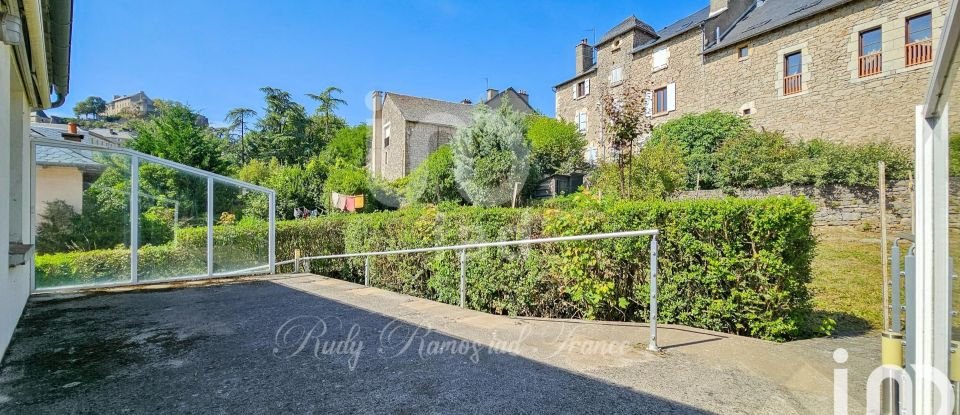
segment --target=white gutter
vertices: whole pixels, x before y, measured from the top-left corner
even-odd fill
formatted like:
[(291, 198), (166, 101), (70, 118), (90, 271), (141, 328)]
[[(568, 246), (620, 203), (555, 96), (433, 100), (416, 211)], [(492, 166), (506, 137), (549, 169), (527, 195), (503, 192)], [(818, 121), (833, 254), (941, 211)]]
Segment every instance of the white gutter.
[(51, 107), (50, 94), (51, 96), (47, 57), (48, 55), (45, 41), (47, 32), (44, 26), (43, 11), (41, 0), (23, 0), (24, 18), (28, 32), (31, 53), (29, 57), (30, 62), (21, 62), (32, 69), (32, 79), (28, 80), (24, 79), (25, 83), (33, 82), (39, 97), (35, 107), (47, 108)]
[(925, 108), (924, 117), (929, 118), (940, 116), (948, 101), (958, 67), (958, 58), (957, 54), (960, 43), (960, 17), (958, 10), (960, 2), (952, 1), (947, 17), (944, 23), (944, 32), (935, 55), (935, 59), (931, 73), (931, 78), (924, 103)]

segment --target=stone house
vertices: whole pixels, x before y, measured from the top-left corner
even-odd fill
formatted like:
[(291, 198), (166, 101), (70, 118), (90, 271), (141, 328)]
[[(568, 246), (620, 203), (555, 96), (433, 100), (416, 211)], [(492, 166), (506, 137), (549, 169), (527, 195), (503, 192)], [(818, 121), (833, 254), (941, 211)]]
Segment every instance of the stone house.
[[(384, 93), (376, 90), (373, 94), (373, 128), (370, 156), (368, 162), (368, 169), (374, 176), (390, 180), (394, 180), (408, 175), (439, 147), (450, 142), (457, 129), (470, 124), (474, 105), (470, 100), (464, 100), (459, 103), (405, 95), (390, 92)], [(515, 110), (525, 113), (536, 112), (529, 104), (529, 95), (524, 91), (511, 88), (501, 91), (488, 88), (485, 99), (478, 105), (487, 105), (493, 108), (498, 108), (505, 102)]]
[[(656, 125), (686, 114), (716, 109), (748, 116), (755, 127), (783, 131), (789, 138), (821, 138), (851, 142), (886, 140), (905, 146), (912, 145), (915, 131), (915, 107), (923, 98), (929, 79), (931, 66), (949, 1), (939, 0), (710, 0), (709, 5), (658, 31), (632, 15), (602, 36), (593, 46), (582, 40), (575, 48), (575, 76), (554, 86), (557, 117), (575, 122), (590, 142), (585, 157), (589, 160), (604, 159), (611, 155), (603, 134), (600, 106), (603, 95), (622, 96), (628, 83), (645, 90), (647, 111)], [(951, 108), (953, 125), (960, 123), (959, 108)]]
[(114, 95), (113, 99), (106, 104), (106, 108), (102, 115), (111, 116), (125, 116), (140, 117), (152, 113), (154, 109), (153, 101), (142, 91), (135, 94), (126, 96)]

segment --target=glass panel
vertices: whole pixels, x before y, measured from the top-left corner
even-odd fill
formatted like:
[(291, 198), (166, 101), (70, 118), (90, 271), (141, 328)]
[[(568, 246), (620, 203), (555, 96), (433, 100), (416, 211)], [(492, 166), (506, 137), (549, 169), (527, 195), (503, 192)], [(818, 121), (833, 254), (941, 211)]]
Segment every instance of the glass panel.
[(262, 192), (252, 191), (230, 184), (214, 182), (214, 210), (216, 226), (214, 228), (214, 274), (234, 273), (240, 271), (244, 273), (267, 271), (268, 263), (268, 231), (269, 209), (268, 195)]
[(860, 55), (864, 56), (880, 52), (882, 49), (882, 33), (879, 27), (866, 31), (860, 33)]
[(925, 14), (909, 18), (907, 21), (907, 43), (914, 43), (920, 41), (931, 39), (932, 33), (932, 21), (930, 12)]
[(206, 244), (207, 182), (206, 178), (163, 165), (141, 160), (139, 171), (139, 226), (138, 275), (140, 281), (146, 281), (170, 278), (206, 275)]
[(130, 156), (100, 151), (70, 149), (36, 145), (35, 185), (37, 237), (36, 246), (36, 287), (41, 289), (101, 283), (130, 282)]
[(802, 54), (799, 52), (791, 54), (785, 57), (786, 75), (795, 75), (801, 73), (802, 67)]

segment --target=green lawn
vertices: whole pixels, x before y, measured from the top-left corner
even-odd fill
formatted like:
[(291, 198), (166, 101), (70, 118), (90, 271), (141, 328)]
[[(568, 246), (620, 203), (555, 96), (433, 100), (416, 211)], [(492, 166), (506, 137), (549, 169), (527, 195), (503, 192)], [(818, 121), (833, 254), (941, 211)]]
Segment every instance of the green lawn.
[(819, 240), (816, 257), (813, 263), (813, 272), (812, 281), (809, 286), (813, 297), (814, 308), (817, 315), (833, 318), (837, 324), (836, 334), (848, 334), (861, 333), (882, 328), (882, 283), (879, 233), (839, 227), (822, 227), (815, 231)]

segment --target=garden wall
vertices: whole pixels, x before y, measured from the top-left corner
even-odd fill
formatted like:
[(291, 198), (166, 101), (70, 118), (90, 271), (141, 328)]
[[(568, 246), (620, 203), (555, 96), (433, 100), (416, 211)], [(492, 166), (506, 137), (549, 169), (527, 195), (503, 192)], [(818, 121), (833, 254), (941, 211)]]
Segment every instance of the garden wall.
[[(819, 226), (853, 226), (865, 228), (879, 228), (880, 219), (879, 206), (879, 192), (877, 188), (831, 185), (822, 187), (785, 185), (766, 189), (746, 189), (732, 191), (733, 195), (741, 198), (752, 199), (774, 196), (805, 196), (815, 204), (814, 225)], [(912, 186), (910, 180), (888, 181), (887, 196), (888, 225), (891, 231), (904, 232), (909, 231), (911, 227), (913, 202)], [(960, 177), (951, 178), (950, 189), (950, 229), (960, 229)], [(725, 197), (729, 194), (720, 189), (679, 192), (672, 197), (679, 200), (696, 199), (712, 199)]]

